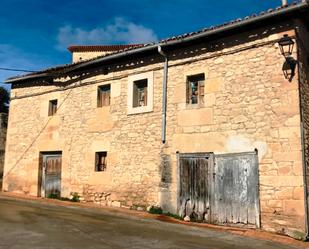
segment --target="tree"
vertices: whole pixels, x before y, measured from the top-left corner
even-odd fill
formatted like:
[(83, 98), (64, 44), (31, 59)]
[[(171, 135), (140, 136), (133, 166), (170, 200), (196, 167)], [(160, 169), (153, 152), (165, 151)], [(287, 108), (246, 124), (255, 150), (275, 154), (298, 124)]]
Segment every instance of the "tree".
[(10, 98), (10, 94), (9, 94), (8, 90), (7, 90), (3, 87), (0, 86), (0, 113), (7, 113), (8, 111), (8, 107)]

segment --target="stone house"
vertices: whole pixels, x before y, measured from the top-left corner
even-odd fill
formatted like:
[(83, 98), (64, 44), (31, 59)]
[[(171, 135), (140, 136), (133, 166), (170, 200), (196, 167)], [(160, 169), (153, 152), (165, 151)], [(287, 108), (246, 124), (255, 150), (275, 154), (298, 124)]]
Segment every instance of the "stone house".
[[(120, 47), (98, 46), (71, 46), (74, 62), (70, 64), (8, 79), (12, 86), (3, 186), (4, 191), (44, 197), (55, 195), (67, 197), (76, 192), (82, 201), (89, 201), (104, 205), (131, 207), (146, 207), (150, 205), (159, 205), (166, 211), (216, 224), (231, 224), (255, 227), (299, 237), (308, 235), (308, 187), (309, 131), (309, 107), (308, 64), (309, 38), (308, 34), (309, 12), (308, 3), (303, 1), (217, 26), (163, 40), (158, 43)], [(287, 59), (282, 55), (280, 43), (283, 36), (295, 45)]]

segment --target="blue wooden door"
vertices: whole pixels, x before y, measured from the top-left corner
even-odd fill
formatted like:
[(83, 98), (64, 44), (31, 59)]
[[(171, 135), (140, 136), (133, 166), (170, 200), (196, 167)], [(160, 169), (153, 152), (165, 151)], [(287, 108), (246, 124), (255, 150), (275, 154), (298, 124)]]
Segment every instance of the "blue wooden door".
[(49, 155), (43, 155), (43, 184), (42, 184), (44, 196), (47, 197), (59, 198), (61, 195), (61, 168), (62, 158), (61, 154), (51, 154)]

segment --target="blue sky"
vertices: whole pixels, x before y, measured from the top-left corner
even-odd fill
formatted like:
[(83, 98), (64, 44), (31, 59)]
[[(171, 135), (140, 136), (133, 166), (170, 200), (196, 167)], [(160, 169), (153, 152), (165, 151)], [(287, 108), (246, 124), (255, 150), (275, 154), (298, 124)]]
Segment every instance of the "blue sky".
[[(0, 68), (14, 68), (32, 70), (39, 70), (53, 65), (70, 63), (71, 55), (66, 49), (70, 44), (106, 44), (141, 43), (154, 41), (175, 35), (198, 30), (202, 28), (217, 24), (279, 6), (282, 0), (236, 0), (230, 1), (224, 0), (218, 1), (196, 0), (86, 0), (1, 0), (0, 17)], [(21, 73), (0, 70), (0, 86), (6, 77), (14, 76)]]

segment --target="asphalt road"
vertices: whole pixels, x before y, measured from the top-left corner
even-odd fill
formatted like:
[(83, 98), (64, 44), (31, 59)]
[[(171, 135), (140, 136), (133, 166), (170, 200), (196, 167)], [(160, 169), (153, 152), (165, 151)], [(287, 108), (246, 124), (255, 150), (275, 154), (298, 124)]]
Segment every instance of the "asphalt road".
[(203, 228), (199, 228), (176, 224), (172, 224), (154, 220), (129, 216), (126, 214), (120, 214), (109, 211), (100, 211), (76, 207), (61, 207), (53, 205), (26, 201), (22, 201), (4, 198), (0, 198), (0, 249), (67, 249), (71, 248), (78, 249), (103, 249), (120, 248), (133, 249), (145, 248), (150, 249), (154, 248), (171, 249), (229, 249), (233, 248), (242, 249), (287, 249), (292, 247), (265, 241), (233, 235), (226, 232), (220, 232)]

